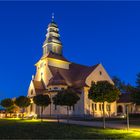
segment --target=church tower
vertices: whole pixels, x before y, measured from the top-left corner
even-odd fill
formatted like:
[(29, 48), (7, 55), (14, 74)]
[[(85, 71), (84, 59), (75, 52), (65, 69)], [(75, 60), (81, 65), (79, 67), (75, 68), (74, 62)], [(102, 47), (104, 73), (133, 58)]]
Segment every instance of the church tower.
[(50, 24), (48, 26), (47, 31), (46, 38), (43, 44), (43, 56), (45, 56), (50, 52), (54, 53), (55, 54), (62, 55), (62, 44), (60, 40), (59, 30), (57, 25), (54, 21), (54, 14), (52, 14), (52, 20)]

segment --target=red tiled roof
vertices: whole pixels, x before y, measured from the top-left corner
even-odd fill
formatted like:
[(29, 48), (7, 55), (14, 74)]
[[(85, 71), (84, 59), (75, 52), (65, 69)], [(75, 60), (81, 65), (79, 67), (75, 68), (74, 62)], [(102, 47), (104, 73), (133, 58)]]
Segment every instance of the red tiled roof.
[(33, 82), (35, 89), (42, 90), (46, 89), (45, 88), (44, 83), (41, 81), (37, 81), (33, 80)]
[(60, 74), (58, 70), (55, 74), (50, 80), (48, 84), (48, 86), (51, 85), (67, 85), (66, 81), (65, 80), (61, 74)]
[(56, 73), (60, 72), (59, 73), (63, 79), (63, 82), (65, 79), (65, 83), (70, 86), (80, 87), (87, 86), (85, 82), (85, 81), (87, 77), (99, 64), (95, 65), (90, 67), (91, 66), (85, 66), (73, 63), (71, 63), (69, 69), (55, 68), (57, 67), (49, 66), (49, 67), (53, 76), (53, 78), (56, 74)]
[(131, 98), (131, 94), (129, 93), (122, 93), (120, 96), (118, 101), (116, 102), (121, 103), (128, 103), (132, 102)]

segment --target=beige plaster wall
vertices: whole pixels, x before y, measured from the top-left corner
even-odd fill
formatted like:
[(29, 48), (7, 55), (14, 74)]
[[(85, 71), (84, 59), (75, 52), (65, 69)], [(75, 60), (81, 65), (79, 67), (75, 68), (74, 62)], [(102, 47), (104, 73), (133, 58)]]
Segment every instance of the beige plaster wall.
[[(102, 65), (103, 64), (99, 64), (97, 68), (86, 78), (86, 84), (90, 86), (92, 81), (94, 81), (94, 82), (106, 80), (113, 84), (114, 84), (112, 80), (109, 75), (108, 75), (106, 71)], [(100, 71), (102, 73), (100, 76)]]
[[(109, 76), (104, 68), (100, 63), (97, 68), (87, 77), (86, 82), (87, 85), (90, 86), (92, 81), (94, 81), (94, 82), (106, 80), (113, 84), (114, 84), (110, 77)], [(84, 93), (85, 97), (84, 96), (85, 100), (84, 98), (85, 102), (85, 113), (87, 114), (91, 114), (91, 115), (93, 114), (92, 105), (93, 102), (92, 101), (88, 99), (88, 88), (85, 88), (85, 95)], [(116, 102), (114, 102), (110, 104), (111, 106), (110, 116), (111, 115), (116, 115), (117, 110), (116, 109)], [(100, 111), (98, 107), (100, 106), (98, 105), (102, 103), (97, 103), (97, 111), (94, 111), (94, 115), (98, 117), (102, 116), (102, 111)], [(107, 104), (109, 103), (105, 103), (105, 108), (106, 116), (110, 115), (109, 114), (107, 110), (106, 109), (106, 104)], [(101, 75), (100, 73), (101, 71)]]
[(39, 61), (36, 66), (36, 72), (35, 79), (36, 81), (40, 81), (41, 79), (42, 78), (45, 84), (46, 85), (47, 85), (52, 76), (52, 75), (48, 67), (48, 62), (47, 58), (44, 59)]
[[(103, 111), (99, 109), (99, 104), (103, 105), (102, 104), (102, 103), (99, 102), (97, 103), (94, 102), (88, 98), (88, 92), (89, 88), (85, 87), (87, 88), (84, 88), (84, 111), (86, 115), (93, 115), (95, 117), (101, 117), (103, 115)], [(116, 102), (110, 103), (105, 102), (105, 108), (104, 106), (106, 116), (109, 116), (107, 117), (111, 116), (115, 116), (116, 114)], [(111, 112), (107, 111), (106, 106), (106, 105), (110, 105), (111, 110), (109, 111)], [(96, 104), (97, 110), (96, 110), (92, 108), (92, 104)]]
[(64, 61), (59, 60), (50, 58), (48, 58), (48, 65), (56, 67), (65, 69), (69, 69), (69, 63)]

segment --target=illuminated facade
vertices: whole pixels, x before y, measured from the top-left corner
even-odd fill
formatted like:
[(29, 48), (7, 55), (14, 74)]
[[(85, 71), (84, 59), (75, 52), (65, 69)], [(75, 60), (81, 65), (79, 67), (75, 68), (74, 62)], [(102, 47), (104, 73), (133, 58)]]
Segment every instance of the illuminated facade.
[[(51, 100), (53, 96), (60, 90), (65, 89), (69, 87), (71, 87), (75, 89), (80, 97), (80, 99), (76, 105), (72, 108), (70, 110), (70, 114), (73, 115), (83, 116), (84, 115), (93, 115), (97, 117), (102, 116), (102, 103), (94, 103), (90, 100), (88, 98), (88, 91), (90, 87), (91, 83), (91, 81), (95, 81), (95, 82), (103, 80), (107, 80), (111, 83), (113, 83), (111, 79), (102, 65), (103, 64), (97, 64), (93, 66), (86, 66), (73, 63), (67, 60), (64, 56), (62, 50), (63, 47), (60, 39), (59, 30), (57, 25), (52, 18), (52, 21), (48, 26), (46, 37), (46, 38), (43, 44), (43, 54), (39, 61), (35, 64), (36, 68), (36, 72), (35, 76), (32, 76), (32, 79), (29, 86), (28, 93), (28, 97), (32, 98), (32, 97), (37, 95), (40, 94), (49, 94)], [(51, 103), (48, 107), (44, 108), (43, 113), (44, 117), (46, 115), (55, 115), (59, 114), (63, 115), (67, 114), (67, 108), (65, 107), (57, 106), (57, 108)], [(116, 115), (116, 102), (112, 102), (114, 103), (105, 103), (105, 108), (106, 116), (112, 116)], [(33, 103), (28, 108), (27, 112), (30, 114), (40, 114), (40, 108), (38, 107)]]

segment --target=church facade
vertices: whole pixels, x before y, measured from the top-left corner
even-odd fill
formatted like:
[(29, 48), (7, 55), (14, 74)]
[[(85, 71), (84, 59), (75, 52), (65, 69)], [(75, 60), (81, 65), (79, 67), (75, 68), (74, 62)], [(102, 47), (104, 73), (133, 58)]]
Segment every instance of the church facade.
[[(92, 81), (97, 82), (97, 81), (106, 80), (113, 84), (113, 82), (108, 74), (102, 65), (103, 64), (98, 64), (91, 66), (87, 66), (78, 64), (71, 62), (65, 58), (62, 52), (63, 52), (63, 47), (60, 38), (58, 26), (54, 21), (52, 18), (52, 22), (48, 25), (47, 31), (46, 38), (43, 44), (43, 52), (42, 56), (39, 61), (35, 64), (36, 68), (36, 72), (35, 76), (32, 76), (32, 79), (30, 83), (27, 96), (31, 98), (32, 100), (33, 96), (35, 96), (39, 94), (48, 94), (52, 101), (52, 97), (60, 90), (67, 89), (65, 88), (71, 87), (75, 89), (80, 98), (79, 102), (74, 106), (75, 107), (70, 109), (70, 115), (82, 116), (87, 115), (95, 115), (93, 116), (98, 117), (102, 116), (102, 113), (103, 107), (102, 103), (95, 103), (88, 99), (88, 91), (90, 87)], [(53, 105), (53, 101), (48, 107), (44, 108), (43, 113), (44, 116), (53, 115), (55, 116), (59, 114), (60, 115), (66, 115), (67, 113), (67, 109), (66, 107), (58, 106)], [(117, 107), (116, 102), (110, 103), (105, 102), (105, 112), (106, 116), (115, 116), (117, 112)], [(27, 112), (28, 114), (32, 114), (32, 115), (36, 114), (39, 115), (40, 113), (40, 107), (36, 106), (32, 101), (32, 104), (28, 107)]]

